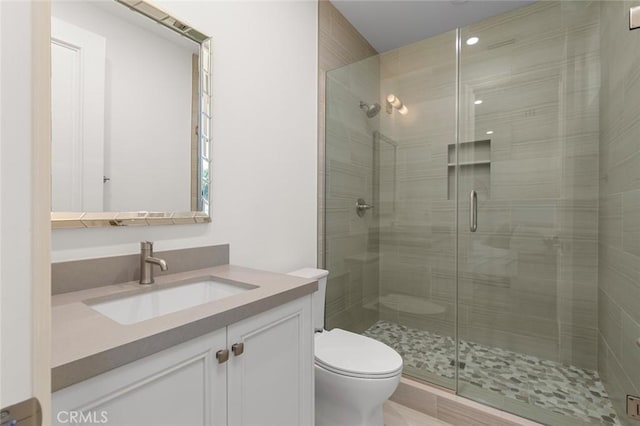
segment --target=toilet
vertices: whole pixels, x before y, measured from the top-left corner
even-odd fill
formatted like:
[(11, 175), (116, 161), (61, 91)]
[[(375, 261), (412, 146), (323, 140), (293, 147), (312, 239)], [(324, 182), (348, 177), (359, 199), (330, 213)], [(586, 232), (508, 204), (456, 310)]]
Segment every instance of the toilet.
[(402, 358), (395, 350), (376, 340), (341, 329), (324, 330), (324, 315), (326, 290), (328, 271), (310, 268), (306, 268), (289, 273), (291, 275), (317, 280), (319, 289), (313, 296), (313, 324), (315, 331), (315, 417), (317, 426), (383, 426), (382, 405), (394, 392), (400, 381), (403, 364)]

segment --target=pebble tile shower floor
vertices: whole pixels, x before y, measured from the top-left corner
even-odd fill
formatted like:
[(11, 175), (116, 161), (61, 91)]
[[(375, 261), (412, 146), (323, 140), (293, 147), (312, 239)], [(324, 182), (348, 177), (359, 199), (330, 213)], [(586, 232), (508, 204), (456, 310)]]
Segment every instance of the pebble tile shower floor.
[[(606, 392), (596, 372), (537, 358), (532, 356), (466, 341), (460, 341), (460, 362), (464, 367), (460, 374), (460, 381), (469, 383), (477, 387), (526, 403), (591, 424), (614, 425), (620, 424)], [(385, 321), (378, 321), (362, 334), (383, 342), (392, 347), (401, 354), (406, 365), (450, 379), (454, 379), (455, 373), (452, 359), (455, 353), (455, 341), (451, 338)]]

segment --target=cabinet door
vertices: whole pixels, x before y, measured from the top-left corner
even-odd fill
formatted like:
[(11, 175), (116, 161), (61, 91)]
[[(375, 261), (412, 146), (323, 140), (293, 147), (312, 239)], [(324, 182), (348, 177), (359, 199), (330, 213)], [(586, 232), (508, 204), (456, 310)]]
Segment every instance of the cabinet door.
[(233, 344), (240, 343), (244, 344), (243, 353), (239, 355), (230, 354), (228, 365), (228, 425), (233, 426), (304, 426), (313, 424), (313, 337), (311, 319), (311, 296), (306, 296), (279, 307), (229, 326), (228, 331), (228, 344), (231, 349)]
[(222, 329), (157, 353), (54, 393), (53, 398), (53, 424), (93, 424), (100, 423), (117, 426), (148, 426), (169, 425), (173, 426), (226, 425), (226, 363), (218, 364), (215, 355), (217, 350), (226, 348), (226, 329)]

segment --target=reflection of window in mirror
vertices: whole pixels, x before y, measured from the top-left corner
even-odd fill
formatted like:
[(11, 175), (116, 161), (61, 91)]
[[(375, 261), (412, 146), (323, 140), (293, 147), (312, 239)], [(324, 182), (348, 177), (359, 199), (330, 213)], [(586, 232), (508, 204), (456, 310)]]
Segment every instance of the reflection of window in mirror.
[(52, 211), (197, 211), (200, 181), (198, 124), (199, 120), (199, 44), (113, 1), (52, 1)]

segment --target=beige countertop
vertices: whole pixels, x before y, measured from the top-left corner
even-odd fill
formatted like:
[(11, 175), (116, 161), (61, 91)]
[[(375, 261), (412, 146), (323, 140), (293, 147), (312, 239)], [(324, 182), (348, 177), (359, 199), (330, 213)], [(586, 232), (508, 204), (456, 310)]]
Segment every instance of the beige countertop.
[[(61, 294), (52, 297), (52, 391), (58, 390), (123, 365), (278, 306), (311, 293), (317, 290), (317, 282), (309, 279), (251, 269), (230, 265), (224, 265), (215, 267), (157, 277), (155, 284), (143, 287), (136, 281)], [(225, 281), (237, 282), (258, 287), (248, 291), (179, 311), (129, 325), (122, 325), (95, 311), (83, 302), (94, 299), (116, 298), (164, 287), (170, 287), (172, 283), (201, 277), (211, 277)]]

